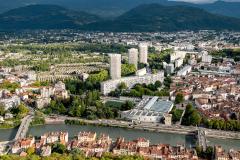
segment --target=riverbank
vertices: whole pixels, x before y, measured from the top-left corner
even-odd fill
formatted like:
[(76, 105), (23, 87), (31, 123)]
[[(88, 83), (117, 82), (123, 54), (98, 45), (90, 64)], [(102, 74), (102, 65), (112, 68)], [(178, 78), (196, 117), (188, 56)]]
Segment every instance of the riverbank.
[(10, 123), (1, 123), (0, 125), (0, 129), (11, 129), (18, 128), (20, 124), (18, 123), (8, 124)]
[[(170, 126), (166, 126), (159, 124), (159, 125), (154, 127), (153, 124), (142, 124), (134, 125), (130, 122), (113, 120), (89, 120), (76, 118), (70, 117), (63, 117), (53, 118), (47, 117), (49, 118), (45, 118), (45, 123), (48, 124), (67, 124), (71, 125), (69, 122), (74, 122), (71, 124), (76, 125), (85, 125), (102, 126), (120, 128), (124, 128), (141, 130), (155, 132), (161, 132), (178, 134), (189, 135), (194, 135), (196, 132), (196, 130), (183, 129), (179, 128), (174, 128)], [(68, 123), (64, 123), (67, 121)], [(153, 126), (148, 126), (151, 125)]]
[(34, 117), (30, 124), (31, 128), (33, 126), (45, 125), (45, 118), (41, 117)]
[[(85, 124), (96, 125), (104, 126), (117, 127), (132, 129), (144, 130), (148, 131), (157, 132), (161, 132), (178, 134), (189, 135), (194, 135), (196, 134), (198, 129), (197, 127), (189, 126), (176, 125), (168, 126), (161, 124), (148, 123), (144, 123), (133, 125), (131, 122), (114, 120), (90, 120), (82, 119), (71, 117), (60, 116), (58, 117), (46, 117), (45, 120), (46, 124), (65, 124), (65, 120), (76, 120), (80, 121)], [(206, 137), (209, 138), (233, 139), (240, 139), (240, 133), (236, 132), (222, 131), (210, 129), (202, 128), (200, 128), (206, 132)]]

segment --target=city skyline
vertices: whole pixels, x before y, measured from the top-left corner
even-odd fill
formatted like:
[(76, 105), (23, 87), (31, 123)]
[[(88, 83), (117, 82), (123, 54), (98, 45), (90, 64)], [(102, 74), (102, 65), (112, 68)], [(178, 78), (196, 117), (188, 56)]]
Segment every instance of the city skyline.
[(176, 160), (240, 160), (240, 0), (228, 0), (224, 1), (208, 0), (95, 0), (0, 0), (0, 156), (0, 160), (23, 160), (30, 159), (47, 160), (51, 159), (58, 160), (106, 160), (163, 160), (167, 159)]

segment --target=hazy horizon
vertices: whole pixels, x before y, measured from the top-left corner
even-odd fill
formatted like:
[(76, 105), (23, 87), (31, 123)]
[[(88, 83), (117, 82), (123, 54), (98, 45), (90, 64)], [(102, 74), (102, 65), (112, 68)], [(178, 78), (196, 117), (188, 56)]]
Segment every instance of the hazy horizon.
[[(171, 1), (177, 1), (182, 2), (180, 1), (184, 2), (197, 3), (213, 3), (217, 1), (219, 1), (219, 0), (168, 0)], [(240, 2), (240, 0), (221, 0), (220, 1), (231, 2)]]

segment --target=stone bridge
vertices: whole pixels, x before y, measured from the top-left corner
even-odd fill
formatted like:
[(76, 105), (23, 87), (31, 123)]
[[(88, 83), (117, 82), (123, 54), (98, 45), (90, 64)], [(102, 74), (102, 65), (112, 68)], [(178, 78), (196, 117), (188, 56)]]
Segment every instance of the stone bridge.
[(200, 128), (198, 128), (197, 133), (197, 142), (199, 146), (203, 147), (203, 151), (206, 151), (207, 147), (207, 143), (206, 134), (205, 130), (204, 130)]
[(20, 139), (25, 138), (29, 128), (30, 123), (32, 120), (33, 116), (31, 115), (27, 115), (27, 116), (23, 118), (20, 126), (18, 129), (17, 133), (14, 139), (15, 140), (16, 140)]

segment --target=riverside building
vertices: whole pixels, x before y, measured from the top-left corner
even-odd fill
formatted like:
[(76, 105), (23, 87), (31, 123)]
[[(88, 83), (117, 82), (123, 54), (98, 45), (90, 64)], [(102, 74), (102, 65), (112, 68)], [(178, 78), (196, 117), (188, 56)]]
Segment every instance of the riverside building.
[(166, 100), (159, 99), (159, 97), (155, 96), (154, 97), (146, 96), (137, 104), (135, 108), (130, 110), (121, 112), (121, 118), (127, 119), (133, 121), (142, 122), (159, 123), (163, 121), (166, 125), (171, 125), (171, 114), (169, 114), (173, 107), (173, 102)]

